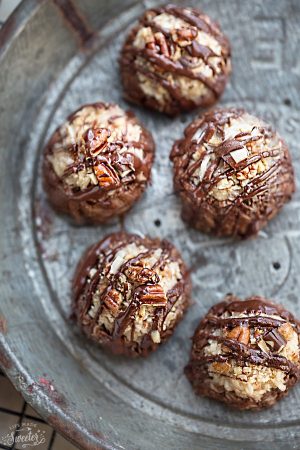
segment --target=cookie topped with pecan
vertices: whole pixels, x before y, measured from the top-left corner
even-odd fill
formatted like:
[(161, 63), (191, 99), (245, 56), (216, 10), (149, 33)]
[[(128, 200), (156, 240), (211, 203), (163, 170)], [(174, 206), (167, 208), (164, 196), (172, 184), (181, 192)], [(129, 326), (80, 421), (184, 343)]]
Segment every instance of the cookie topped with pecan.
[(56, 210), (70, 215), (78, 223), (90, 222), (95, 223), (102, 223), (127, 211), (142, 194), (150, 178), (151, 168), (154, 156), (154, 144), (151, 134), (139, 122), (133, 113), (124, 111), (117, 104), (99, 103), (85, 105), (69, 116), (67, 120), (56, 130), (45, 149), (43, 163), (43, 171), (44, 185), (50, 201)]
[(145, 356), (154, 350), (173, 333), (174, 328), (181, 319), (189, 303), (190, 287), (190, 281), (187, 269), (178, 252), (172, 244), (164, 240), (154, 239), (121, 232), (110, 235), (89, 249), (80, 262), (75, 275), (73, 284), (74, 312), (77, 322), (87, 336), (116, 354), (125, 354), (131, 356)]
[(182, 200), (183, 208), (182, 217), (192, 226), (204, 232), (220, 236), (237, 236), (245, 238), (257, 234), (280, 210), (291, 197), (295, 189), (294, 172), (288, 147), (284, 141), (270, 125), (240, 108), (219, 108), (211, 111), (196, 118), (185, 130), (183, 138), (175, 142), (171, 154), (171, 159), (174, 165), (174, 185)]
[(120, 67), (126, 98), (131, 101), (160, 111), (172, 115), (198, 107), (203, 107), (214, 103), (223, 92), (231, 70), (230, 47), (229, 43), (217, 24), (201, 11), (197, 9), (172, 5), (157, 7), (146, 11), (138, 23), (132, 30), (126, 40), (121, 53)]
[(194, 335), (190, 361), (185, 370), (187, 376), (197, 394), (213, 398), (229, 404), (240, 409), (259, 409), (271, 406), (279, 399), (287, 394), (288, 390), (299, 380), (300, 374), (299, 347), (299, 323), (294, 316), (282, 307), (271, 302), (262, 297), (254, 296), (243, 301), (236, 297), (229, 295), (224, 301), (212, 307), (200, 323)]

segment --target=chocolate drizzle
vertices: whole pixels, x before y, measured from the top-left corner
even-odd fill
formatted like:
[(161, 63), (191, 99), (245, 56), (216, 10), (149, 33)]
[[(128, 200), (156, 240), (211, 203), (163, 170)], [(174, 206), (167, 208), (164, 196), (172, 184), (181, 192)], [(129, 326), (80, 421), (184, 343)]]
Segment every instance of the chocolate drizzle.
[[(117, 233), (112, 235), (90, 248), (78, 266), (73, 282), (74, 310), (78, 323), (90, 337), (99, 342), (108, 346), (116, 353), (127, 353), (133, 355), (145, 355), (157, 347), (151, 338), (152, 331), (158, 331), (162, 341), (169, 335), (187, 307), (190, 287), (188, 273), (176, 249), (168, 241), (153, 240), (123, 233)], [(140, 342), (134, 341), (136, 315), (142, 305), (153, 306), (152, 328), (142, 337)], [(181, 277), (169, 292), (165, 292), (159, 284), (160, 279), (155, 270), (163, 270), (164, 266), (173, 261), (178, 262), (181, 273)], [(118, 252), (127, 245), (133, 243), (139, 246), (144, 246), (147, 250), (142, 252), (123, 263), (118, 269), (116, 273), (109, 273), (111, 264)], [(114, 292), (117, 303), (112, 331), (110, 332), (103, 326), (99, 327), (98, 322), (104, 308), (106, 295), (112, 296)], [(163, 326), (168, 315), (177, 302), (179, 302), (175, 321), (165, 330)], [(95, 293), (99, 289), (100, 306), (93, 318), (89, 314)], [(149, 266), (142, 263), (147, 258), (152, 257), (157, 248), (162, 250), (157, 262)], [(124, 336), (124, 332), (129, 327), (131, 331), (131, 338), (129, 342)]]
[[(131, 112), (124, 113), (125, 124), (121, 141), (109, 139), (116, 122), (121, 116), (112, 114), (108, 121), (107, 128), (100, 127), (97, 119), (91, 124), (78, 126), (84, 129), (76, 129), (78, 114), (84, 114), (84, 108), (93, 109), (95, 116), (101, 118), (101, 114), (106, 114), (109, 109), (117, 106), (100, 102), (83, 106), (68, 117), (67, 122), (69, 128), (74, 128), (75, 133), (82, 133), (82, 138), (78, 139), (67, 147), (65, 147), (65, 126), (58, 127), (49, 142), (44, 153), (43, 169), (44, 185), (51, 203), (60, 212), (65, 212), (71, 215), (77, 223), (90, 222), (102, 223), (114, 216), (122, 214), (138, 199), (144, 190), (150, 177), (151, 166), (154, 158), (154, 144), (151, 134), (140, 124)], [(51, 160), (60, 146), (74, 162), (68, 165), (62, 176), (58, 176), (55, 172)], [(68, 181), (70, 175), (79, 173), (88, 168), (97, 181), (96, 185), (91, 182), (87, 187), (72, 186)], [(138, 142), (130, 140), (128, 136), (128, 125), (135, 126), (140, 126), (140, 137)]]
[[(193, 345), (190, 362), (184, 371), (198, 393), (202, 395), (207, 395), (232, 404), (242, 409), (266, 407), (271, 400), (275, 403), (277, 396), (281, 397), (284, 393), (276, 389), (270, 393), (258, 404), (250, 398), (244, 400), (231, 393), (227, 400), (226, 391), (221, 395), (214, 394), (209, 385), (210, 381), (209, 370), (210, 364), (220, 363), (235, 364), (242, 367), (248, 367), (252, 365), (269, 367), (286, 372), (285, 381), (287, 388), (293, 385), (300, 377), (300, 365), (298, 360), (291, 360), (279, 353), (288, 342), (281, 333), (286, 324), (290, 324), (299, 337), (300, 325), (293, 315), (280, 306), (273, 303), (261, 297), (251, 297), (243, 301), (231, 295), (222, 302), (212, 307), (200, 323), (193, 337)], [(213, 340), (221, 344), (222, 353), (210, 354), (204, 351)], [(241, 336), (234, 331), (244, 326), (248, 331), (246, 341), (242, 342)], [(260, 346), (261, 339), (268, 341), (269, 346), (264, 347)], [(249, 338), (256, 335), (255, 342)]]
[[(174, 180), (175, 188), (180, 194), (184, 202), (183, 217), (195, 227), (203, 231), (219, 235), (237, 235), (243, 237), (247, 237), (257, 233), (271, 217), (273, 217), (290, 197), (295, 188), (294, 175), (289, 152), (285, 143), (269, 126), (262, 122), (250, 132), (243, 132), (237, 131), (235, 135), (226, 139), (224, 130), (226, 126), (229, 130), (232, 120), (247, 120), (246, 112), (241, 109), (229, 108), (215, 110), (195, 119), (186, 129), (184, 138), (174, 144), (171, 154), (171, 159), (174, 164)], [(238, 190), (229, 187), (227, 198), (218, 199), (213, 193), (224, 180), (229, 180), (229, 186), (236, 182)], [(247, 179), (254, 164), (267, 160), (268, 166), (259, 172)], [(235, 151), (247, 152), (245, 157), (235, 161), (233, 156)], [(218, 137), (217, 143), (210, 142), (214, 135)]]
[[(191, 8), (182, 8), (171, 5), (146, 11), (139, 23), (130, 33), (124, 45), (121, 56), (121, 72), (126, 94), (128, 99), (165, 112), (171, 115), (176, 114), (182, 110), (188, 110), (200, 106), (204, 106), (213, 103), (223, 92), (230, 69), (230, 48), (228, 40), (221, 32), (217, 24), (213, 23), (208, 17), (199, 10)], [(153, 97), (147, 98), (140, 87), (139, 72), (165, 88), (169, 95), (169, 99), (164, 99), (165, 105)], [(178, 76), (200, 81), (206, 88), (205, 92), (198, 98), (190, 100), (184, 97), (180, 85), (175, 81)], [(183, 20), (186, 28), (169, 30), (155, 23), (154, 18), (159, 15), (164, 13)], [(136, 35), (141, 28), (150, 29), (153, 34), (153, 42), (148, 43), (144, 48), (138, 48), (133, 45)], [(220, 46), (222, 55), (216, 55), (212, 49), (206, 44), (201, 44), (196, 40), (198, 32), (203, 32), (214, 38)], [(212, 70), (212, 77), (204, 76), (204, 70), (194, 70), (204, 64)], [(189, 43), (181, 46), (177, 37), (181, 35), (184, 42), (187, 38)], [(213, 58), (219, 57), (218, 71), (213, 62)], [(181, 53), (180, 58), (173, 58), (177, 48)], [(171, 81), (168, 75), (172, 75), (175, 80)], [(134, 72), (131, 67), (135, 67)]]

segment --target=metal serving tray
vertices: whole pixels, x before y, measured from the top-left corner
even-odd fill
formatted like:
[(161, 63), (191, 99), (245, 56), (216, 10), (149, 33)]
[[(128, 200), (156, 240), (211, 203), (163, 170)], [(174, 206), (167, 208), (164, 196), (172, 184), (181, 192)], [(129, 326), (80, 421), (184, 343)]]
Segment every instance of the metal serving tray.
[[(180, 205), (173, 192), (171, 166), (168, 158), (171, 146), (193, 114), (170, 119), (158, 114), (131, 107), (153, 133), (157, 145), (152, 184), (142, 199), (126, 216), (124, 226), (129, 231), (168, 238), (178, 246), (192, 271), (194, 304), (170, 341), (147, 359), (133, 361), (108, 355), (82, 337), (69, 320), (70, 283), (78, 258), (86, 247), (109, 232), (120, 229), (121, 224), (118, 220), (106, 226), (76, 228), (52, 212), (45, 202), (40, 180), (40, 156), (44, 143), (57, 125), (73, 110), (84, 103), (99, 100), (119, 102), (125, 108), (129, 107), (122, 98), (117, 61), (119, 49), (128, 29), (145, 8), (155, 5), (157, 1), (98, 0), (25, 0), (1, 30), (0, 113), (0, 226), (0, 281), (1, 285), (0, 322), (0, 364), (26, 399), (46, 420), (83, 449), (215, 449), (261, 449), (262, 445), (275, 449), (300, 448), (300, 385), (272, 409), (257, 413), (236, 412), (210, 400), (195, 397), (182, 369), (188, 360), (191, 336), (201, 315), (228, 291), (243, 296), (260, 294), (276, 299), (300, 317), (300, 197), (298, 191), (280, 215), (254, 240), (237, 242), (209, 237), (188, 228), (180, 219)], [(300, 176), (300, 28), (300, 2), (296, 0), (223, 0), (187, 1), (176, 3), (196, 5), (218, 20), (231, 41), (233, 53), (233, 75), (222, 100), (221, 105), (240, 105), (272, 122), (290, 145), (298, 180)]]

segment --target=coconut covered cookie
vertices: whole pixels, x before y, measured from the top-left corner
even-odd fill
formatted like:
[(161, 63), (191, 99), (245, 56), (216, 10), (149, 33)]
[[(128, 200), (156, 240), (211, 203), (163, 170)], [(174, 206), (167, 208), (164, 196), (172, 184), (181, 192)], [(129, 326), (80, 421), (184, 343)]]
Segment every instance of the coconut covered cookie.
[(299, 325), (294, 316), (283, 308), (261, 297), (251, 297), (243, 301), (231, 295), (222, 302), (212, 307), (207, 314), (201, 321), (194, 335), (190, 361), (185, 370), (187, 376), (197, 394), (209, 397), (221, 401), (239, 409), (259, 409), (271, 406), (288, 393), (289, 389), (299, 380), (300, 373), (299, 350)]
[(74, 312), (78, 324), (88, 337), (115, 353), (133, 356), (145, 356), (154, 350), (172, 334), (176, 325), (181, 319), (189, 303), (190, 287), (189, 275), (185, 265), (175, 247), (167, 241), (158, 239), (142, 238), (136, 235), (120, 232), (109, 236), (89, 249), (80, 262), (77, 269), (73, 284)]
[(133, 113), (124, 111), (117, 104), (99, 103), (94, 103), (82, 107), (71, 115), (55, 132), (48, 143), (43, 156), (43, 177), (45, 190), (52, 206), (59, 212), (68, 214), (78, 223), (103, 223), (116, 216), (123, 214), (137, 201), (143, 192), (150, 178), (151, 168), (154, 157), (154, 144), (151, 134), (142, 126)]
[(216, 109), (197, 118), (186, 128), (183, 138), (175, 142), (170, 156), (174, 166), (174, 185), (182, 200), (182, 218), (192, 226), (204, 232), (220, 236), (237, 236), (245, 238), (257, 234), (280, 210), (291, 197), (295, 189), (294, 173), (288, 146), (273, 128), (263, 121), (241, 109), (229, 108), (227, 109)]
[(182, 111), (213, 104), (223, 92), (231, 70), (230, 49), (229, 43), (217, 24), (199, 9), (181, 7), (173, 5), (168, 5), (163, 7), (147, 10), (127, 38), (121, 53), (120, 65), (125, 95), (128, 100), (160, 111), (174, 116)]

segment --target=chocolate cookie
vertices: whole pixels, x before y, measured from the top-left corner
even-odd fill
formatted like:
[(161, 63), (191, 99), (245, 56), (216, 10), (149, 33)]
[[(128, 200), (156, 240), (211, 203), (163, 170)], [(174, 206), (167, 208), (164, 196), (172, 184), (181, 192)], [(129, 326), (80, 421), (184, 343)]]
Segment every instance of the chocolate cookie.
[(123, 111), (117, 104), (95, 103), (83, 106), (75, 112), (56, 130), (45, 149), (43, 163), (43, 172), (44, 186), (50, 202), (57, 211), (68, 214), (78, 223), (103, 223), (116, 216), (123, 214), (136, 202), (143, 192), (150, 178), (151, 168), (154, 157), (154, 143), (151, 135), (139, 122), (133, 113)]
[(277, 132), (264, 122), (241, 109), (231, 108), (211, 111), (197, 118), (186, 128), (183, 139), (178, 140), (173, 147), (171, 158), (174, 164), (174, 185), (182, 200), (183, 208), (183, 218), (192, 226), (204, 232), (220, 236), (233, 236), (248, 237), (254, 235), (272, 219), (290, 198), (295, 189), (294, 173), (288, 148)]
[(299, 325), (294, 316), (283, 308), (261, 297), (254, 296), (243, 301), (231, 295), (222, 302), (212, 307), (200, 323), (194, 335), (190, 361), (185, 370), (187, 376), (197, 394), (209, 397), (221, 401), (239, 409), (259, 409), (271, 406), (288, 393), (289, 389), (299, 380), (300, 373), (299, 350)]
[(89, 249), (82, 259), (78, 266), (73, 285), (74, 313), (78, 324), (88, 337), (117, 354), (124, 354), (132, 356), (145, 356), (154, 350), (172, 334), (175, 326), (181, 319), (189, 303), (190, 285), (189, 275), (185, 265), (175, 247), (165, 240), (154, 239), (121, 232), (110, 235)]
[(120, 65), (125, 95), (128, 100), (160, 111), (172, 115), (198, 107), (202, 107), (214, 104), (223, 92), (231, 70), (230, 49), (229, 43), (217, 24), (201, 11), (197, 9), (169, 5), (147, 10), (141, 18), (137, 26), (133, 28), (126, 40), (121, 53)]

